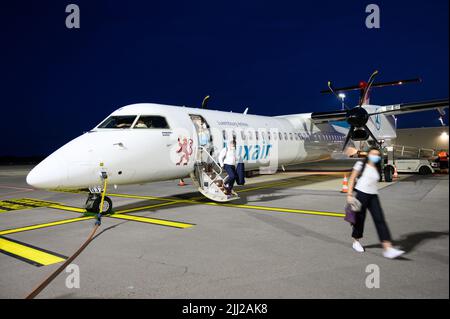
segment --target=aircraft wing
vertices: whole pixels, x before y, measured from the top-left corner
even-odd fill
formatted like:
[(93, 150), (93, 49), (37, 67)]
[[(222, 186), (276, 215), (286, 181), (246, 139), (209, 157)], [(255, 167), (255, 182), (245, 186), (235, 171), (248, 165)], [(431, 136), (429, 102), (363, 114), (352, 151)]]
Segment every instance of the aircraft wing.
[(316, 123), (323, 123), (335, 121), (345, 121), (347, 117), (347, 111), (334, 111), (330, 112), (313, 112), (311, 115), (311, 119)]
[[(383, 106), (378, 107), (375, 111), (368, 114), (369, 116), (374, 115), (380, 114), (387, 115), (399, 115), (403, 114), (416, 112), (427, 111), (436, 109), (442, 114), (444, 108), (448, 108), (449, 104), (449, 99), (442, 99), (440, 100), (426, 101), (422, 102), (406, 103)], [(311, 119), (316, 123), (322, 123), (336, 121), (343, 121), (347, 120), (347, 111), (343, 111), (321, 112), (313, 112), (311, 115)]]
[(421, 102), (399, 104), (384, 106), (379, 107), (374, 113), (369, 113), (369, 115), (379, 114), (388, 115), (399, 115), (403, 114), (416, 112), (427, 111), (436, 109), (441, 112), (444, 108), (448, 108), (449, 104), (449, 99), (443, 99), (441, 100), (437, 100)]

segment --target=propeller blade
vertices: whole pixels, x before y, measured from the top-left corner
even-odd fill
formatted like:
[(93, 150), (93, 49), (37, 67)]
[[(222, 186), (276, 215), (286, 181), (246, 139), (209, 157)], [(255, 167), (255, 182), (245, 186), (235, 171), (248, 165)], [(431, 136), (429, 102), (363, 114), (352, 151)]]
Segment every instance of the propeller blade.
[(364, 128), (369, 134), (378, 146), (381, 146), (377, 139), (368, 127), (367, 125), (362, 126), (364, 127)]
[(363, 104), (365, 100), (366, 102), (367, 95), (370, 90), (370, 89), (374, 82), (375, 78), (378, 74), (379, 73), (378, 70), (375, 70), (371, 75), (369, 79), (362, 95), (361, 98), (360, 102), (359, 107), (362, 107), (362, 103)]
[[(381, 88), (389, 86), (399, 86), (410, 83), (420, 83), (422, 82), (421, 78), (416, 78), (412, 79), (408, 79), (393, 81), (387, 82), (383, 82), (373, 83), (372, 88), (378, 87)], [(334, 87), (335, 92), (345, 92), (361, 90), (361, 86), (359, 85), (352, 85), (354, 86), (341, 87), (337, 87), (339, 88)], [(324, 90), (321, 90), (320, 93), (324, 94), (329, 93), (333, 93), (328, 89)]]
[(354, 126), (351, 126), (348, 133), (346, 137), (346, 139), (344, 143), (342, 151), (344, 151), (350, 139), (355, 128)]
[(207, 96), (205, 96), (202, 102), (202, 103), (201, 107), (204, 108), (208, 107), (207, 106), (208, 101), (210, 97), (208, 94)]

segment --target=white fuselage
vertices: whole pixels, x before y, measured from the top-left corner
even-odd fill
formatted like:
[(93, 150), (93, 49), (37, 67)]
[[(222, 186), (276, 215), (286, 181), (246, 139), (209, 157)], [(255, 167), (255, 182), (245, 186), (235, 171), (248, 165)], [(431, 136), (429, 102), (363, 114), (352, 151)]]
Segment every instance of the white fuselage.
[[(328, 124), (315, 124), (311, 121), (309, 113), (274, 117), (252, 115), (211, 110), (155, 104), (135, 104), (119, 108), (107, 118), (125, 116), (134, 117), (132, 126), (125, 128), (100, 128), (101, 125), (71, 141), (53, 153), (33, 169), (27, 177), (27, 182), (36, 188), (51, 189), (78, 189), (101, 185), (100, 172), (105, 171), (108, 175), (108, 183), (117, 185), (146, 183), (154, 181), (181, 178), (190, 174), (194, 170), (199, 142), (198, 131), (192, 118), (202, 118), (208, 126), (209, 148), (214, 158), (229, 140), (235, 135), (237, 146), (237, 152), (244, 163), (247, 171), (269, 166), (277, 168), (281, 166), (326, 159), (333, 153), (341, 150), (347, 129)], [(164, 118), (168, 126), (163, 128), (136, 128), (139, 116), (158, 116)]]

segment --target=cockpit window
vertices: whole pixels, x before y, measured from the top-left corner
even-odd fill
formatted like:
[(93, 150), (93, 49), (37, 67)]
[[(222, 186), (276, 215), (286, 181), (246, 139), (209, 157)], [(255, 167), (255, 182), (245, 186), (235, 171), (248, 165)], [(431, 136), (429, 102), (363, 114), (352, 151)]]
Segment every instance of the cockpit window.
[(113, 128), (122, 129), (131, 128), (132, 124), (133, 124), (136, 117), (135, 115), (131, 115), (129, 116), (111, 116), (98, 126), (98, 128), (106, 128), (110, 129)]
[(147, 129), (145, 128), (152, 129), (166, 129), (170, 128), (165, 118), (161, 116), (151, 116), (143, 115), (141, 116), (140, 116), (134, 127), (136, 129)]

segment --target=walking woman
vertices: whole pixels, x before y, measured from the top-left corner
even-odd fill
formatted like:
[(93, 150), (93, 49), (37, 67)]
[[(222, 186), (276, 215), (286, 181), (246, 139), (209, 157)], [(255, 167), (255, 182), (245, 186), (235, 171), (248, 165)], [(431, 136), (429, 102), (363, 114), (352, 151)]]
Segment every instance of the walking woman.
[(361, 204), (361, 210), (357, 212), (352, 234), (354, 240), (352, 246), (355, 251), (362, 253), (364, 249), (359, 240), (363, 237), (364, 226), (367, 208), (369, 210), (373, 218), (378, 235), (384, 249), (383, 256), (390, 259), (397, 258), (405, 252), (392, 247), (391, 236), (387, 223), (386, 223), (378, 194), (378, 183), (381, 178), (381, 154), (378, 148), (372, 148), (369, 152), (367, 158), (363, 161), (359, 161), (354, 165), (352, 173), (349, 180), (349, 190), (347, 196), (347, 202), (350, 203), (356, 198)]

